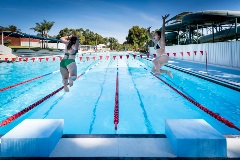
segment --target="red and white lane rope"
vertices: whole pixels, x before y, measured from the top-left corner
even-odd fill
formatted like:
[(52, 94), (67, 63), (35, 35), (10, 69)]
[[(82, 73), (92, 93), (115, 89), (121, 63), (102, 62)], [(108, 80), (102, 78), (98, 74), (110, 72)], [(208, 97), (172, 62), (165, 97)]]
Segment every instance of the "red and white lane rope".
[(117, 130), (117, 126), (119, 122), (119, 87), (118, 72), (118, 65), (117, 67), (117, 71), (116, 80), (116, 84), (115, 99), (114, 114), (114, 120), (115, 130)]
[[(202, 110), (216, 119), (221, 122), (228, 126), (237, 130), (240, 131), (240, 128), (234, 125), (233, 123), (217, 114), (208, 109), (202, 105), (186, 95), (175, 88), (169, 84), (165, 81), (160, 78), (152, 73), (153, 72), (150, 72), (151, 74), (161, 81), (172, 89), (180, 95), (196, 106)], [(144, 67), (145, 70), (149, 70), (148, 69)], [(142, 66), (141, 64), (140, 66)]]
[[(63, 89), (64, 88), (63, 86), (59, 88), (53, 92), (49, 94), (43, 98), (42, 98), (36, 102), (27, 107), (19, 112), (4, 120), (0, 123), (0, 127), (3, 126), (4, 126), (10, 123), (19, 117), (31, 110), (40, 104), (54, 95)], [(79, 78), (94, 67), (100, 63), (98, 63), (96, 64), (85, 71), (77, 77), (77, 79)]]
[(0, 92), (5, 91), (7, 90), (21, 85), (24, 84), (31, 82), (40, 78), (42, 78), (51, 74), (53, 74), (59, 72), (59, 70), (53, 72), (51, 72), (47, 74), (33, 78), (19, 83), (3, 88), (0, 88)]

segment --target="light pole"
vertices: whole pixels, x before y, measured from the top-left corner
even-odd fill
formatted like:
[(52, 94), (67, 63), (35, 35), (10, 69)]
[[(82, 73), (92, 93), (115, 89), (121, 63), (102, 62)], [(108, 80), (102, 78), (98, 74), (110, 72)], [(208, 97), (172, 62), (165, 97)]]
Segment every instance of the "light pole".
[(1, 25), (0, 28), (2, 36), (2, 45), (4, 45), (3, 36), (4, 38), (3, 33), (3, 27)]
[(29, 31), (29, 36), (28, 34), (29, 38), (29, 51), (30, 49), (30, 28)]

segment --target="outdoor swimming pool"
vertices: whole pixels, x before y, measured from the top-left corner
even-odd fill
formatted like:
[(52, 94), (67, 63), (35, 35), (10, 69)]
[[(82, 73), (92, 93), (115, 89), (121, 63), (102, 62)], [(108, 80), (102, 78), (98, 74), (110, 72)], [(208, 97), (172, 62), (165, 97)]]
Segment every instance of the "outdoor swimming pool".
[[(239, 105), (240, 92), (215, 84), (173, 69), (164, 67), (173, 72), (174, 78), (172, 79), (166, 75), (159, 76), (160, 80), (150, 73), (150, 68), (145, 60), (138, 58), (139, 60), (135, 59), (130, 55), (128, 59), (124, 53), (104, 53), (96, 55), (96, 60), (93, 60), (93, 55), (85, 55), (82, 61), (77, 58), (78, 75), (82, 75), (75, 82), (69, 93), (66, 93), (62, 90), (7, 125), (0, 127), (0, 134), (4, 134), (22, 121), (27, 118), (48, 119), (64, 119), (64, 134), (161, 134), (165, 134), (165, 119), (204, 119), (222, 134), (240, 134), (240, 131), (229, 127), (197, 107), (167, 85), (168, 84), (216, 114), (233, 123), (235, 126), (240, 127), (240, 103)], [(56, 61), (31, 62), (3, 63), (0, 64), (0, 89), (43, 75), (43, 77), (7, 90), (0, 92), (0, 123), (9, 117), (15, 114), (63, 86), (62, 85), (59, 69), (59, 59)], [(119, 122), (117, 126), (117, 130), (114, 129), (114, 113), (116, 89), (116, 78), (118, 74), (118, 88)], [(103, 60), (99, 60), (99, 55), (103, 56)], [(111, 56), (108, 60), (104, 57)], [(86, 56), (90, 59), (86, 62)], [(119, 55), (124, 55), (121, 59)], [(113, 56), (116, 56), (115, 61)]]

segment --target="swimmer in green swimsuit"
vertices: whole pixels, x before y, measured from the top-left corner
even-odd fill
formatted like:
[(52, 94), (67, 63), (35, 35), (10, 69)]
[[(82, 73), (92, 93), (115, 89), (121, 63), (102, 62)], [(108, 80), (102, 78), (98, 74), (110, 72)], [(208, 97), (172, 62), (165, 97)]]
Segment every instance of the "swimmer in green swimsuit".
[(77, 37), (73, 35), (69, 36), (62, 37), (60, 38), (63, 43), (66, 44), (65, 51), (65, 55), (60, 63), (60, 71), (62, 76), (64, 87), (65, 92), (69, 92), (68, 84), (68, 82), (70, 87), (73, 86), (73, 81), (75, 81), (77, 77), (77, 68), (75, 60), (76, 55), (78, 51), (79, 43), (79, 41)]

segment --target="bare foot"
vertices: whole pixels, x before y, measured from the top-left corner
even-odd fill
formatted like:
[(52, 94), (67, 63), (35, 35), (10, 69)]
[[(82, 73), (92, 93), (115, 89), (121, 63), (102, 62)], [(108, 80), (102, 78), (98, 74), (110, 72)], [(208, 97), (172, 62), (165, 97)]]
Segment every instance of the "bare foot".
[(70, 87), (73, 86), (73, 81), (71, 77), (69, 77), (69, 85)]
[(153, 66), (151, 70), (153, 72), (157, 71), (156, 70), (154, 66)]
[(167, 73), (172, 79), (173, 77), (172, 72), (170, 71), (168, 71)]
[(154, 75), (161, 75), (161, 73), (156, 71), (155, 71)]
[(65, 92), (69, 92), (69, 87), (68, 89), (67, 85), (64, 85), (64, 90)]

